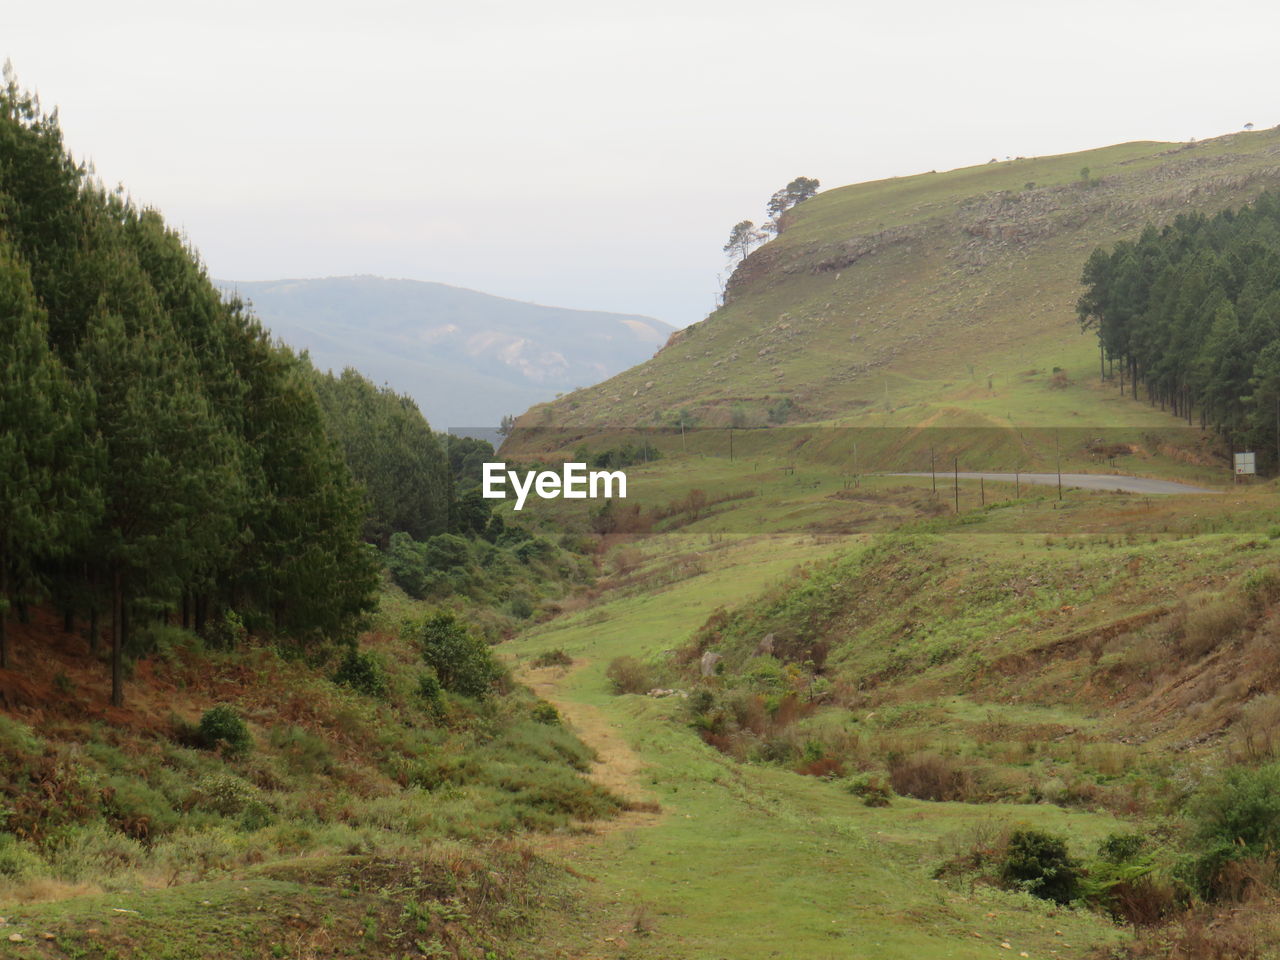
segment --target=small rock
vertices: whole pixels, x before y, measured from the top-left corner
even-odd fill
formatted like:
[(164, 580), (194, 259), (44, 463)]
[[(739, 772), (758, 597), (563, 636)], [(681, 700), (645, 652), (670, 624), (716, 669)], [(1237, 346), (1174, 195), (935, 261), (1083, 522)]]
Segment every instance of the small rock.
[(56, 939), (56, 935), (51, 932), (45, 932), (41, 934), (42, 938), (47, 941), (51, 941)]
[(700, 663), (700, 672), (702, 677), (709, 677), (715, 675), (716, 667), (723, 658), (720, 654), (712, 651), (708, 651), (703, 654)]
[(14, 933), (9, 935), (8, 940), (15, 943), (22, 942), (25, 940), (24, 936), (19, 933)]

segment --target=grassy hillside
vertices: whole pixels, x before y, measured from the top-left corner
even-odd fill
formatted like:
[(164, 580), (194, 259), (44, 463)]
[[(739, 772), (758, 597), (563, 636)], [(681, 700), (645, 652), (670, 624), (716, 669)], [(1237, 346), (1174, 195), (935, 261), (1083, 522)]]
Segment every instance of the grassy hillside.
[[(1264, 131), (1195, 144), (1129, 144), (1062, 157), (1019, 160), (833, 189), (793, 209), (781, 236), (749, 257), (730, 281), (726, 306), (672, 340), (656, 357), (608, 382), (530, 411), (507, 448), (509, 456), (658, 446), (663, 456), (627, 467), (633, 490), (609, 515), (551, 500), (529, 510), (539, 523), (606, 530), (603, 576), (586, 597), (509, 645), (525, 676), (585, 731), (608, 730), (630, 754), (618, 778), (660, 800), (662, 817), (624, 824), (571, 854), (600, 880), (597, 926), (560, 937), (571, 956), (652, 957), (851, 955), (894, 957), (1263, 958), (1279, 957), (1273, 834), (1280, 676), (1275, 670), (1280, 598), (1274, 482), (1226, 488), (1216, 440), (1099, 379), (1097, 346), (1074, 319), (1081, 267), (1090, 251), (1185, 211), (1235, 206), (1280, 181), (1280, 131)], [(964, 481), (952, 487), (953, 456), (967, 469), (1119, 472), (1217, 485), (1221, 495), (1146, 496)], [(1035, 897), (1009, 867), (1024, 831), (1056, 837), (1080, 878), (1069, 907)], [(926, 470), (933, 447), (940, 479), (867, 476), (869, 470)]]
[(702, 425), (763, 424), (780, 400), (792, 401), (787, 421), (951, 425), (1060, 424), (1117, 427), (1166, 424), (1173, 421), (1098, 384), (1097, 344), (1077, 328), (1074, 311), (1083, 261), (1094, 247), (1136, 234), (1148, 222), (1160, 223), (1188, 210), (1212, 211), (1247, 200), (1280, 181), (1280, 131), (1267, 130), (1187, 144), (1135, 143), (1055, 157), (1021, 159), (826, 190), (788, 212), (783, 234), (748, 257), (729, 282), (726, 304), (704, 321), (676, 334), (656, 357), (604, 383), (528, 413), (523, 424), (591, 425), (668, 423), (681, 411)]
[[(576, 894), (573, 878), (529, 846), (530, 836), (617, 813), (618, 798), (582, 777), (594, 758), (548, 705), (517, 685), (479, 700), (423, 688), (423, 651), (404, 621), (429, 609), (388, 586), (377, 625), (361, 643), (372, 673), (344, 665), (341, 649), (304, 657), (293, 647), (258, 642), (226, 650), (172, 626), (148, 629), (150, 649), (139, 650), (128, 708), (107, 708), (104, 672), (81, 638), (40, 609), (15, 630), (13, 657), (23, 668), (0, 671), (0, 811), (0, 901), (6, 956), (159, 957), (403, 956), (480, 956), (525, 954), (517, 944), (546, 919), (563, 924)], [(225, 721), (214, 740), (204, 719), (212, 710), (242, 719), (243, 739)]]

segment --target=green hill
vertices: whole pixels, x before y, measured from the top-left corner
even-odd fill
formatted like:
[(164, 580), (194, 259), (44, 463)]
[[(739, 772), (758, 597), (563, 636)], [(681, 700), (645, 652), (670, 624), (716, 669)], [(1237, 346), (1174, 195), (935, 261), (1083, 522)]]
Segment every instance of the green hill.
[(1191, 210), (1210, 212), (1247, 201), (1280, 181), (1280, 130), (1267, 130), (1184, 144), (1140, 142), (1054, 157), (1028, 158), (847, 186), (821, 193), (785, 214), (782, 234), (750, 255), (731, 276), (724, 305), (705, 320), (677, 333), (654, 358), (594, 387), (573, 393), (526, 416), (524, 424), (641, 425), (672, 421), (680, 411), (705, 426), (762, 425), (789, 399), (788, 421), (964, 425), (1053, 424), (1124, 426), (1173, 422), (1099, 384), (1097, 343), (1079, 332), (1074, 310), (1083, 262), (1094, 247), (1136, 235), (1143, 227)]

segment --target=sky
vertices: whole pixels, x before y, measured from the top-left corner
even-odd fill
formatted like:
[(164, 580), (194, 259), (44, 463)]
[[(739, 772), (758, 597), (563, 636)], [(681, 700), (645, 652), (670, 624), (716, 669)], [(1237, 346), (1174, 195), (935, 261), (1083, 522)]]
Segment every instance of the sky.
[(1014, 156), (1050, 155), (1135, 140), (1187, 140), (1280, 123), (1273, 53), (1280, 6), (1258, 2), (932, 2), (632, 0), (396, 0), (182, 3), (142, 0), (42, 1), (0, 12), (0, 52), (47, 109), (57, 106), (68, 147), (111, 187), (118, 183), (188, 233), (216, 278), (251, 280), (367, 274), (442, 282), (551, 305), (644, 314), (684, 327), (712, 310), (729, 228), (740, 219), (764, 220), (768, 196), (795, 176), (817, 177), (825, 188)]

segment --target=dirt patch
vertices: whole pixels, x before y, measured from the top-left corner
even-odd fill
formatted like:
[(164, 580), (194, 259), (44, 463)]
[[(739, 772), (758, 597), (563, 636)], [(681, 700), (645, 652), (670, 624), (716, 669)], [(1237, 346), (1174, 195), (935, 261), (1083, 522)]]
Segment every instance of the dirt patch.
[[(589, 660), (574, 660), (572, 665), (520, 669), (517, 678), (542, 698), (552, 703), (577, 736), (595, 752), (597, 760), (588, 774), (589, 779), (625, 800), (630, 807), (614, 819), (589, 822), (589, 832), (595, 834), (656, 825), (663, 816), (654, 796), (640, 785), (645, 764), (613, 727), (598, 708), (566, 698), (561, 691), (569, 677), (586, 666)], [(565, 837), (547, 837), (547, 842), (553, 847), (561, 846)]]

